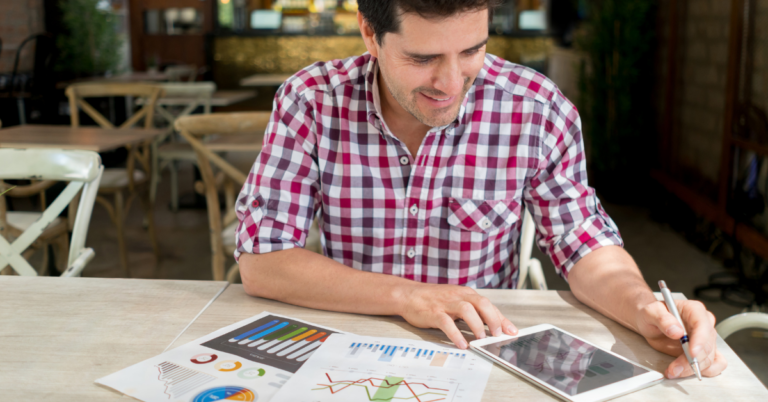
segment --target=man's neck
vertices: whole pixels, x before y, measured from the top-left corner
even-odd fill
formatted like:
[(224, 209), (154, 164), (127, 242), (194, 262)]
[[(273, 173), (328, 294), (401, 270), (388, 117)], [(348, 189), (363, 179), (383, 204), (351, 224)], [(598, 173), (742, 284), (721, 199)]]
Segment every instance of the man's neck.
[(387, 126), (392, 133), (406, 145), (413, 157), (416, 157), (418, 149), (427, 133), (432, 128), (424, 124), (419, 121), (402, 107), (392, 95), (384, 82), (384, 78), (380, 72), (377, 72), (378, 89), (382, 114)]

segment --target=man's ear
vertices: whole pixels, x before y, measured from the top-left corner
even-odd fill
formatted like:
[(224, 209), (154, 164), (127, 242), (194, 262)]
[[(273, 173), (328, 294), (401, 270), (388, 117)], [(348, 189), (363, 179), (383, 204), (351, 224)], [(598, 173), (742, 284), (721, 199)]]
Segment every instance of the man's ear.
[(364, 17), (360, 11), (357, 11), (357, 17), (359, 26), (361, 34), (367, 49), (369, 53), (373, 56), (378, 58), (378, 44), (376, 41), (375, 34), (373, 29)]

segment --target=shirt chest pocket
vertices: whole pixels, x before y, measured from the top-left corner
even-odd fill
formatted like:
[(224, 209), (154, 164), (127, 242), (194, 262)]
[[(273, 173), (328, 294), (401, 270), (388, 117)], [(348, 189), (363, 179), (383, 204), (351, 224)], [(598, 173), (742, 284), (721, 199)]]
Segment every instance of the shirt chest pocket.
[(488, 233), (504, 227), (509, 227), (519, 220), (519, 216), (521, 212), (521, 205), (516, 199), (502, 200), (483, 200), (469, 199), (449, 198), (449, 208), (448, 223), (453, 226), (469, 231), (483, 233)]

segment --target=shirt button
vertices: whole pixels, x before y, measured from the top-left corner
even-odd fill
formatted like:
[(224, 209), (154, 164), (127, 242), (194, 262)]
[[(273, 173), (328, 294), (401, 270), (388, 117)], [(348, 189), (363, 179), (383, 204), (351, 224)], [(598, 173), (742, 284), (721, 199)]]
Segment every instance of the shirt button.
[(486, 218), (484, 218), (480, 223), (481, 227), (485, 229), (487, 229), (491, 227), (491, 221)]
[(410, 207), (410, 213), (415, 216), (418, 212), (418, 208), (415, 204)]
[(408, 250), (407, 253), (408, 258), (414, 258), (416, 253), (415, 254), (415, 250), (412, 248)]
[(399, 160), (400, 160), (401, 165), (407, 165), (409, 162), (409, 158), (406, 156), (401, 156)]
[(252, 207), (254, 208), (258, 208), (260, 204), (258, 200), (254, 199), (252, 202)]

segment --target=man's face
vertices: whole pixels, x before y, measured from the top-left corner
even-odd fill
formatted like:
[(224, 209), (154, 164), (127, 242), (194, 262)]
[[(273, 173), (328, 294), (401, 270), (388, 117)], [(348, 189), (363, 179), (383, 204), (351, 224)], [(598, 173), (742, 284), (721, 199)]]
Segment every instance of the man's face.
[[(472, 12), (468, 12), (442, 19), (425, 19), (415, 14), (408, 13), (401, 16), (400, 33), (386, 33), (381, 46), (366, 37), (370, 52), (379, 59), (380, 76), (392, 96), (400, 106), (422, 124), (433, 127), (447, 125), (457, 117), (463, 99), (483, 65), (488, 34), (488, 9)], [(371, 49), (371, 43), (376, 49)]]

